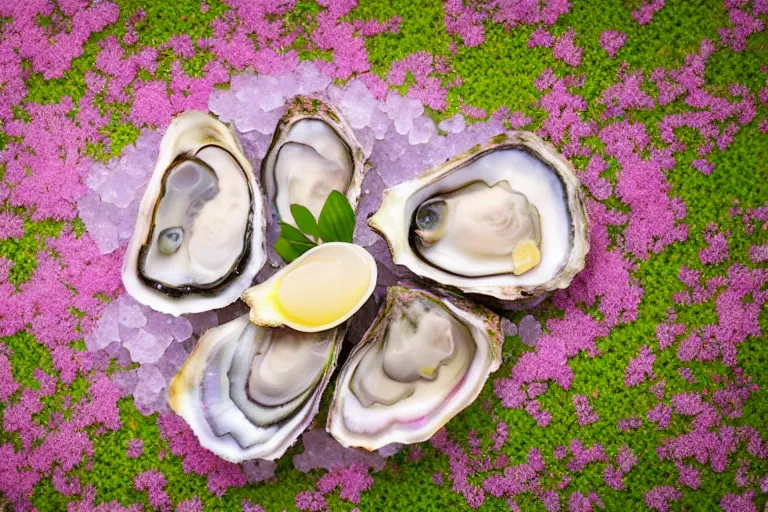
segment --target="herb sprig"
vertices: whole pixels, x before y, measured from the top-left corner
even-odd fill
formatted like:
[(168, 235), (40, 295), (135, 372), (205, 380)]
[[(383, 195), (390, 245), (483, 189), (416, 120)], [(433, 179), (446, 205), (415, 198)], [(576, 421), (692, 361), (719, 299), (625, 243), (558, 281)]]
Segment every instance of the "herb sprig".
[(346, 197), (338, 191), (334, 190), (329, 194), (317, 220), (307, 208), (298, 204), (291, 204), (290, 209), (297, 227), (291, 225), (281, 221), (279, 225), (282, 233), (274, 246), (276, 251), (287, 264), (291, 262), (309, 250), (323, 242), (339, 242), (352, 243), (355, 221), (355, 214)]

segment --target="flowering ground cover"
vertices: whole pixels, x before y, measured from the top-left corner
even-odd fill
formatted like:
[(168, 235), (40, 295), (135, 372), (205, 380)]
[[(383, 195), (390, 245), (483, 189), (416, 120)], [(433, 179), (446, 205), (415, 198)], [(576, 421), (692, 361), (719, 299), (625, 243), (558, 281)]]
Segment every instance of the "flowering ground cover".
[[(0, 508), (12, 510), (464, 510), (765, 510), (768, 492), (768, 98), (768, 0), (444, 1), (248, 1), (31, 0), (0, 3)], [(349, 122), (373, 165), (364, 182), (355, 241), (386, 261), (385, 243), (365, 227), (365, 216), (378, 208), (381, 190), (507, 129), (535, 130), (572, 160), (586, 189), (592, 241), (587, 266), (570, 287), (529, 310), (509, 312), (503, 366), (490, 380), (478, 400), (427, 443), (366, 453), (342, 448), (323, 431), (330, 390), (313, 425), (279, 462), (228, 463), (201, 448), (188, 426), (166, 408), (164, 389), (202, 332), (241, 313), (241, 306), (173, 319), (133, 302), (120, 285), (120, 265), (164, 127), (179, 111), (209, 110), (233, 126), (254, 166), (264, 156), (275, 124), (297, 94), (312, 94), (337, 107)], [(399, 269), (384, 264), (380, 283), (395, 284)]]

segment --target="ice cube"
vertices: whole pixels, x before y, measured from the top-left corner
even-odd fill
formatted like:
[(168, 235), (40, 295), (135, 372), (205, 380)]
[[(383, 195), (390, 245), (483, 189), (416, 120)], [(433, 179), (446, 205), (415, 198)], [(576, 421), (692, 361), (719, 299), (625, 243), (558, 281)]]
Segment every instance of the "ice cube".
[(458, 113), (451, 117), (441, 121), (438, 125), (439, 129), (449, 133), (460, 133), (465, 130), (467, 124), (465, 119), (463, 115)]
[(536, 346), (538, 339), (542, 332), (541, 324), (531, 315), (525, 315), (520, 321), (518, 327), (518, 335), (523, 343), (529, 346)]

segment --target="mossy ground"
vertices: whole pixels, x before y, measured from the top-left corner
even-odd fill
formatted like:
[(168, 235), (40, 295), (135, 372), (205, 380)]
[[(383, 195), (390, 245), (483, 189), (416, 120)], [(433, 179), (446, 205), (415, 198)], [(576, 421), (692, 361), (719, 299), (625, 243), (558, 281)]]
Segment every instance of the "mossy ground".
[[(481, 405), (490, 399), (499, 418), (508, 423), (511, 435), (504, 447), (513, 464), (523, 462), (530, 447), (540, 447), (554, 482), (565, 472), (565, 462), (553, 459), (552, 450), (578, 436), (588, 447), (599, 441), (612, 456), (621, 444), (629, 444), (641, 461), (626, 479), (626, 491), (615, 491), (606, 486), (597, 465), (576, 474), (568, 490), (597, 491), (609, 510), (641, 510), (644, 506), (643, 493), (657, 485), (667, 485), (676, 478), (672, 462), (660, 462), (654, 452), (663, 438), (683, 431), (684, 420), (676, 419), (668, 430), (659, 431), (647, 423), (639, 429), (621, 434), (615, 426), (618, 419), (646, 411), (654, 405), (646, 383), (631, 389), (623, 385), (625, 366), (643, 344), (654, 344), (655, 328), (674, 304), (671, 295), (682, 287), (677, 278), (680, 267), (702, 268), (697, 252), (706, 245), (700, 233), (711, 221), (729, 232), (730, 261), (704, 269), (705, 276), (722, 275), (732, 262), (746, 262), (749, 245), (768, 241), (766, 233), (746, 235), (742, 221), (727, 214), (735, 198), (745, 209), (760, 206), (768, 197), (768, 183), (754, 174), (768, 162), (768, 145), (754, 122), (740, 131), (729, 149), (714, 156), (717, 169), (710, 177), (690, 168), (693, 149), (681, 156), (676, 168), (668, 173), (672, 196), (681, 196), (687, 204), (688, 242), (675, 244), (639, 263), (634, 275), (644, 291), (637, 321), (616, 328), (597, 344), (603, 355), (593, 359), (582, 354), (569, 362), (577, 376), (568, 392), (554, 385), (541, 398), (542, 406), (554, 414), (550, 427), (537, 429), (533, 419), (522, 411), (502, 409), (489, 384), (475, 404), (447, 426), (452, 439), (462, 440), (474, 429), (482, 435), (494, 427)], [(439, 118), (454, 115), (463, 102), (491, 112), (502, 106), (531, 115), (536, 129), (545, 114), (535, 104), (542, 94), (532, 83), (547, 66), (561, 76), (570, 70), (553, 58), (551, 49), (527, 49), (531, 28), (522, 26), (509, 31), (487, 22), (485, 44), (450, 55), (451, 36), (445, 31), (441, 1), (370, 0), (354, 10), (349, 18), (385, 20), (396, 14), (404, 19), (399, 33), (375, 36), (366, 43), (374, 72), (384, 77), (393, 61), (420, 50), (447, 57), (464, 84), (450, 91), (447, 112), (434, 114)], [(614, 81), (622, 60), (647, 73), (658, 67), (674, 68), (706, 38), (717, 39), (717, 28), (728, 24), (722, 3), (700, 0), (670, 0), (649, 25), (640, 27), (629, 15), (633, 2), (608, 0), (599, 3), (574, 1), (570, 13), (561, 17), (551, 31), (556, 35), (573, 26), (584, 55), (579, 71), (587, 73), (586, 85), (578, 92), (591, 102)], [(168, 479), (167, 491), (175, 503), (198, 495), (209, 510), (235, 510), (244, 498), (272, 510), (293, 509), (295, 493), (312, 488), (322, 472), (299, 473), (290, 458), (302, 448), (293, 448), (278, 462), (277, 481), (229, 489), (221, 499), (209, 493), (206, 476), (184, 473), (180, 460), (169, 453), (160, 461), (159, 452), (167, 449), (160, 439), (155, 417), (141, 416), (128, 398), (120, 401), (123, 429), (92, 437), (94, 448), (92, 469), (79, 471), (82, 484), (94, 484), (98, 502), (117, 500), (125, 505), (140, 502), (149, 507), (145, 494), (133, 490), (133, 477), (155, 467)], [(227, 9), (217, 1), (209, 1), (210, 10), (203, 14), (194, 0), (172, 2), (117, 0), (121, 8), (120, 21), (93, 37), (62, 79), (46, 80), (34, 73), (28, 81), (29, 102), (50, 103), (69, 95), (75, 100), (85, 94), (84, 73), (94, 65), (100, 39), (125, 33), (125, 21), (141, 6), (148, 15), (137, 27), (140, 45), (157, 46), (176, 34), (189, 34), (194, 38), (210, 35), (209, 22)], [(460, 510), (468, 508), (462, 496), (431, 482), (434, 472), (449, 473), (448, 460), (424, 443), (427, 456), (417, 463), (404, 461), (408, 450), (394, 457), (394, 463), (375, 475), (376, 484), (362, 495), (360, 510)], [(751, 38), (747, 52), (717, 51), (707, 65), (706, 78), (715, 87), (740, 81), (755, 91), (765, 83), (759, 67), (768, 61), (766, 33)], [(768, 410), (768, 356), (764, 339), (750, 338), (739, 346), (739, 364), (761, 389), (749, 401), (737, 423), (764, 427)], [(45, 236), (58, 236), (62, 223), (27, 221), (22, 239), (0, 241), (0, 255), (15, 262), (10, 281), (21, 284), (32, 274)], [(31, 373), (36, 367), (53, 374), (50, 355), (25, 332), (0, 340), (12, 349), (11, 365), (14, 379), (24, 386), (38, 387)], [(734, 464), (720, 475), (703, 466), (701, 489), (686, 492), (675, 509), (716, 510), (720, 497), (733, 490)], [(93, 155), (108, 159), (137, 138), (137, 128), (120, 120), (125, 107), (118, 107), (106, 131), (111, 138), (110, 148), (92, 148)], [(660, 353), (653, 370), (671, 390), (692, 388), (678, 375), (679, 362), (671, 350)], [(40, 510), (65, 510), (67, 498), (55, 492), (49, 479), (37, 484), (32, 502)], [(590, 395), (601, 420), (582, 429), (577, 426), (571, 398), (574, 393)], [(608, 59), (598, 43), (599, 33), (607, 28), (627, 33), (629, 38), (616, 59)], [(716, 320), (712, 304), (677, 308), (682, 321), (691, 327)], [(654, 111), (632, 113), (632, 119), (644, 122), (652, 135), (661, 116), (680, 107), (674, 103)], [(133, 460), (125, 455), (128, 439), (144, 439), (144, 456)], [(750, 459), (753, 474), (768, 474), (768, 461), (753, 460), (742, 448), (735, 456)], [(717, 365), (687, 364), (704, 384)], [(517, 499), (523, 510), (543, 510), (541, 503), (527, 495)], [(504, 348), (511, 355), (527, 350), (517, 338), (508, 338)], [(331, 510), (349, 510), (355, 506), (334, 496), (328, 499)], [(505, 501), (488, 497), (482, 510), (506, 510)], [(85, 391), (80, 379), (60, 392), (75, 395)], [(203, 56), (186, 65), (187, 72), (198, 71), (210, 56)], [(172, 55), (156, 71), (155, 78), (167, 79)], [(311, 2), (299, 2), (299, 8), (311, 13), (318, 8)], [(768, 312), (760, 316), (762, 331), (768, 333)], [(54, 396), (42, 414), (48, 414), (58, 406)], [(508, 361), (497, 375), (506, 376), (514, 361)], [(0, 442), (16, 438), (10, 433), (0, 432)], [(757, 499), (760, 511), (765, 504), (766, 496)], [(598, 110), (586, 114), (598, 119)]]

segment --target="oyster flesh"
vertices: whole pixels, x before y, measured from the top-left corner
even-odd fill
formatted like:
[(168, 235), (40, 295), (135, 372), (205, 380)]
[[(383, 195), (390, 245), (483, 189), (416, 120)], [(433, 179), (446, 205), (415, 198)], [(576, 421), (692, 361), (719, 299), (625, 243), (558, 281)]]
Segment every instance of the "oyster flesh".
[(503, 302), (533, 297), (566, 287), (577, 273), (583, 269), (589, 247), (587, 219), (580, 184), (570, 163), (540, 138), (528, 132), (514, 132), (496, 137), (490, 142), (434, 168), (416, 178), (386, 190), (379, 210), (369, 220), (369, 225), (387, 239), (394, 263), (404, 265), (416, 274), (446, 287), (496, 299)]
[(136, 226), (123, 260), (122, 277), (126, 290), (140, 302), (158, 311), (175, 315), (198, 312), (222, 307), (235, 301), (252, 280), (266, 259), (264, 244), (264, 218), (262, 200), (250, 166), (239, 144), (224, 124), (202, 112), (190, 111), (179, 116), (169, 125), (161, 142), (158, 161), (140, 205)]
[(322, 394), (335, 368), (344, 333), (343, 328), (308, 334), (285, 328), (273, 329), (256, 326), (244, 315), (223, 325), (209, 330), (201, 337), (192, 353), (169, 385), (168, 398), (171, 408), (189, 424), (202, 445), (226, 460), (237, 462), (257, 458), (271, 460), (278, 458), (293, 444), (317, 412)]
[(365, 168), (363, 152), (351, 129), (334, 109), (313, 98), (297, 97), (288, 112), (278, 124), (269, 150), (262, 164), (262, 182), (265, 186), (267, 199), (273, 218), (297, 227), (289, 207), (293, 204), (305, 205), (317, 220), (330, 191), (336, 190), (344, 194), (354, 210), (358, 201)]
[(499, 317), (490, 311), (458, 297), (440, 297), (426, 291), (395, 286), (388, 289), (387, 300), (373, 324), (353, 350), (339, 375), (330, 409), (327, 430), (344, 446), (374, 450), (391, 443), (409, 444), (427, 440), (448, 421), (474, 401), (482, 389), (489, 375), (500, 367), (503, 339)]

